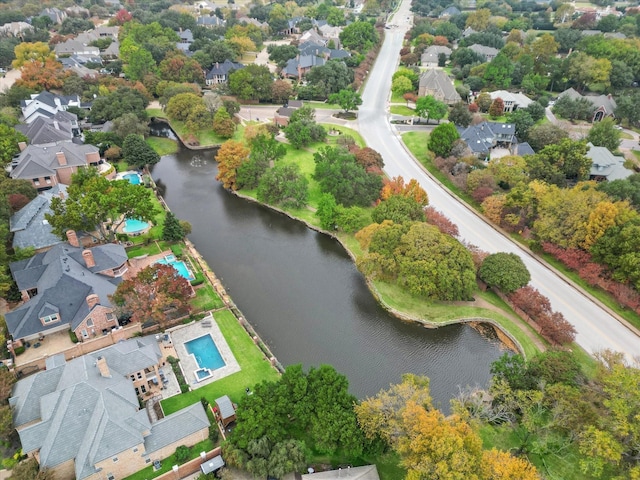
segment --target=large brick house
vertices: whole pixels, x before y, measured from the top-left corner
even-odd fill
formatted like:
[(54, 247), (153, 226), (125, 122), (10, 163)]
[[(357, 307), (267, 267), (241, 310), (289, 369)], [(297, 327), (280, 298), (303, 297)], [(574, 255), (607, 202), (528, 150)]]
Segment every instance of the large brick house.
[(8, 331), (14, 340), (34, 340), (48, 334), (71, 329), (81, 341), (106, 333), (119, 325), (109, 297), (113, 294), (128, 269), (127, 255), (123, 247), (115, 244), (106, 244), (84, 249), (80, 247), (75, 232), (68, 232), (69, 243), (58, 244), (45, 252), (39, 253), (28, 259), (10, 263), (10, 270), (21, 292), (24, 303), (5, 316)]
[(135, 381), (143, 385), (157, 376), (161, 354), (155, 337), (141, 337), (120, 342), (110, 347), (67, 361), (62, 353), (48, 358), (45, 370), (20, 380), (15, 384), (10, 402), (12, 408), (14, 425), (19, 435), (24, 453), (36, 459), (41, 467), (53, 472), (57, 480), (115, 480), (124, 478), (150, 465), (155, 460), (163, 460), (172, 454), (179, 445), (192, 446), (206, 439), (210, 423), (200, 401), (159, 420), (149, 418), (146, 408), (141, 410), (136, 392)]
[(71, 176), (80, 168), (90, 166), (98, 166), (101, 160), (98, 148), (92, 145), (79, 145), (72, 142), (59, 142), (51, 144), (37, 145), (25, 145), (22, 141), (19, 145), (21, 152), (12, 162), (11, 178), (30, 180), (36, 189), (40, 191), (49, 189), (60, 183), (67, 185), (71, 185)]

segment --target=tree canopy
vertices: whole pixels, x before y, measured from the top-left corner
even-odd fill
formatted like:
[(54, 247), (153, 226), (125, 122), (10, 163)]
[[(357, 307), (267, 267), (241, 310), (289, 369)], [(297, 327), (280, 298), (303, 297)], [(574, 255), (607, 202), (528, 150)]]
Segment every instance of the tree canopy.
[(484, 259), (478, 272), (478, 276), (488, 285), (497, 288), (505, 293), (510, 293), (526, 285), (530, 280), (530, 273), (519, 256), (513, 253), (509, 253), (499, 252), (488, 256)]

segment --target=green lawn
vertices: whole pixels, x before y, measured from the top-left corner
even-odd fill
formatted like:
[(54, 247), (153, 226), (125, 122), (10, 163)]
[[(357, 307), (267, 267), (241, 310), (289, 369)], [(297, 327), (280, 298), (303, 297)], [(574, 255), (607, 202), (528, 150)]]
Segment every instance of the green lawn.
[(636, 150), (632, 150), (632, 152), (636, 158), (636, 159), (640, 161), (640, 151)]
[(224, 302), (223, 302), (210, 284), (206, 283), (196, 290), (196, 295), (194, 299), (192, 299), (191, 304), (195, 312), (208, 311), (224, 307)]
[(143, 255), (154, 255), (159, 254), (163, 252), (172, 248), (171, 244), (167, 242), (161, 241), (155, 242), (155, 241), (148, 244), (142, 244), (127, 248), (127, 252), (128, 258), (132, 258), (137, 257)]
[(167, 118), (166, 114), (165, 113), (162, 109), (152, 108), (147, 108), (146, 111), (149, 117), (163, 118)]
[(178, 150), (178, 142), (174, 140), (168, 138), (160, 137), (152, 137), (147, 137), (146, 142), (158, 155), (162, 156), (176, 153)]
[(333, 109), (337, 110), (342, 108), (340, 106), (336, 104), (332, 104), (324, 102), (312, 101), (305, 101), (305, 104), (317, 109)]
[(507, 318), (491, 310), (470, 306), (460, 306), (445, 302), (434, 302), (411, 294), (398, 285), (379, 281), (374, 281), (375, 286), (386, 304), (397, 310), (430, 322), (446, 324), (462, 319), (479, 317), (492, 319), (519, 341), (524, 351), (524, 355), (528, 358), (536, 354), (539, 350), (527, 335), (515, 324)]
[(406, 106), (402, 105), (393, 105), (391, 106), (390, 107), (390, 113), (392, 114), (408, 116), (415, 116), (415, 110)]
[(212, 403), (221, 396), (228, 395), (234, 402), (238, 402), (241, 397), (246, 394), (245, 389), (263, 381), (272, 381), (278, 379), (278, 373), (264, 357), (262, 353), (232, 313), (228, 309), (214, 313), (214, 317), (241, 368), (241, 371), (192, 391), (163, 400), (162, 406), (166, 416), (198, 401), (203, 397)]
[(406, 104), (406, 100), (402, 97), (404, 96), (396, 93), (394, 93), (392, 92), (390, 103), (402, 103)]
[[(362, 147), (366, 147), (366, 143), (363, 138), (358, 131), (350, 128), (338, 125), (330, 124), (320, 124), (328, 130), (326, 131), (335, 130), (340, 131), (344, 135), (348, 135), (352, 137), (355, 141), (358, 146)], [(327, 143), (331, 145), (336, 145), (339, 136), (327, 136)]]
[[(171, 124), (172, 129), (184, 140), (192, 133), (195, 135), (199, 142), (199, 146), (216, 146), (224, 143), (227, 139), (218, 135), (212, 130), (205, 130), (197, 132), (192, 132), (187, 129), (185, 123), (180, 121), (173, 121), (172, 119)], [(243, 141), (244, 129), (243, 125), (238, 125), (232, 139), (239, 141)]]
[[(172, 470), (173, 465), (177, 465), (178, 463), (175, 459), (175, 454), (173, 454), (169, 457), (161, 460), (161, 468), (157, 471), (153, 472), (153, 464), (125, 478), (124, 480), (149, 480), (157, 477)], [(198, 443), (190, 448), (189, 460), (197, 458), (202, 451), (208, 452), (214, 448), (214, 443), (208, 439)]]

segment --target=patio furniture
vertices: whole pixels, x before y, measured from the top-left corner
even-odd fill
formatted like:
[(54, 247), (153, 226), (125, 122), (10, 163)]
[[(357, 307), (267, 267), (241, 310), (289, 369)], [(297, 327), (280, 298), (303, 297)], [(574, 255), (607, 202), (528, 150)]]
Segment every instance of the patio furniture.
[(40, 342), (36, 342), (35, 344), (34, 342), (33, 348), (38, 348), (42, 345), (41, 344)]

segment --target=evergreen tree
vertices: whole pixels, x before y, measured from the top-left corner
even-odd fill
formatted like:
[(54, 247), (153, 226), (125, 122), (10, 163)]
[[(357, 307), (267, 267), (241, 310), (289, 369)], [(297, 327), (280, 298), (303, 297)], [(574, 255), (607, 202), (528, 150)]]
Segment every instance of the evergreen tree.
[(173, 213), (169, 211), (166, 216), (163, 228), (162, 239), (166, 241), (178, 241), (184, 238), (185, 233), (179, 221)]

